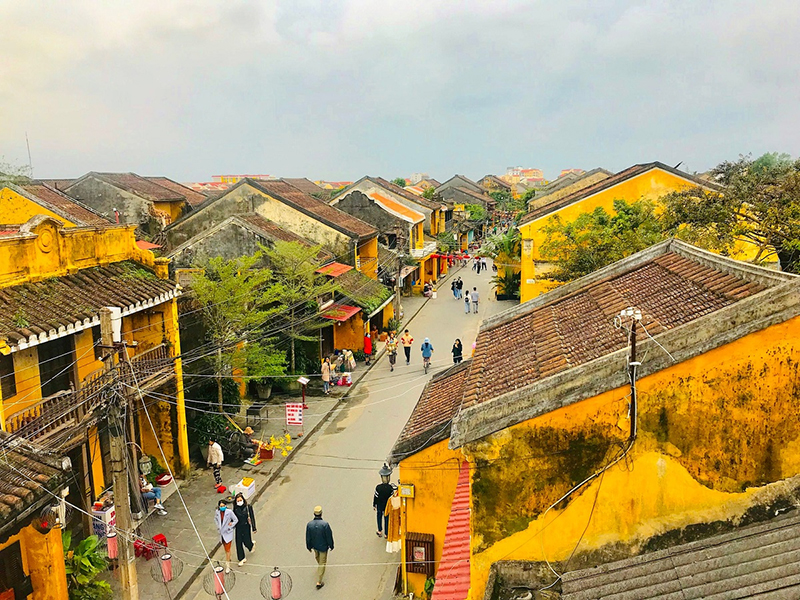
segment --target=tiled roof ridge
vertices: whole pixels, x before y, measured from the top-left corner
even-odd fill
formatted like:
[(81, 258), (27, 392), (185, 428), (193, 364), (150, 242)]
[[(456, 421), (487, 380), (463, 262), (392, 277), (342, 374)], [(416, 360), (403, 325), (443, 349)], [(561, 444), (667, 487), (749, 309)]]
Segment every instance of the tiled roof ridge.
[[(256, 180), (245, 178), (238, 183), (246, 182), (269, 195), (276, 196), (283, 202), (319, 221), (350, 236), (358, 238), (370, 238), (377, 236), (377, 230), (367, 223), (325, 202), (307, 194), (296, 187), (282, 180)], [(317, 213), (274, 189), (280, 186), (287, 186), (302, 196), (305, 201), (318, 207), (322, 212), (335, 211), (341, 222), (337, 223), (328, 218)], [(351, 227), (354, 225), (364, 230), (364, 234)], [(355, 221), (349, 225), (343, 224), (351, 219)]]
[[(148, 201), (180, 201), (186, 199), (181, 196), (176, 196), (174, 191), (133, 172), (103, 172), (91, 171), (73, 182), (68, 189), (88, 178), (93, 176), (98, 178), (110, 185), (121, 188), (146, 198)], [(166, 196), (161, 199), (144, 189), (137, 189), (119, 178), (121, 177), (132, 177), (143, 182), (145, 187), (149, 185), (155, 186), (166, 192)]]
[(441, 203), (437, 203), (429, 200), (421, 196), (417, 196), (407, 191), (403, 188), (381, 177), (377, 177), (367, 176), (367, 179), (371, 182), (386, 188), (388, 190), (404, 197), (408, 200), (432, 210), (436, 210), (441, 207)]
[[(25, 184), (20, 186), (9, 183), (3, 185), (22, 195), (33, 202), (45, 204), (47, 209), (70, 221), (80, 218), (76, 215), (71, 215), (62, 208), (26, 189), (28, 187), (34, 187), (39, 186), (43, 187), (67, 201), (88, 212), (105, 222), (110, 223), (108, 219), (94, 209), (45, 182), (37, 180), (32, 180), (29, 184)], [(94, 225), (85, 225), (90, 227)]]
[(482, 194), (474, 191), (469, 188), (465, 187), (459, 187), (454, 188), (460, 191), (474, 197), (482, 200), (486, 202), (494, 202), (493, 198), (487, 194)]
[(534, 221), (555, 211), (614, 186), (630, 178), (653, 169), (660, 169), (682, 178), (693, 182), (697, 185), (711, 189), (722, 189), (713, 182), (702, 180), (694, 175), (679, 170), (658, 161), (636, 164), (591, 185), (554, 200), (547, 204), (540, 206), (526, 214), (521, 221), (521, 225)]
[(494, 328), (542, 306), (556, 302), (579, 293), (588, 286), (611, 280), (624, 273), (634, 269), (662, 255), (672, 252), (690, 260), (719, 271), (732, 274), (748, 281), (760, 283), (767, 286), (774, 286), (798, 277), (798, 275), (777, 271), (715, 254), (674, 238), (670, 238), (578, 279), (572, 281), (526, 302), (488, 318), (482, 323), (481, 330)]

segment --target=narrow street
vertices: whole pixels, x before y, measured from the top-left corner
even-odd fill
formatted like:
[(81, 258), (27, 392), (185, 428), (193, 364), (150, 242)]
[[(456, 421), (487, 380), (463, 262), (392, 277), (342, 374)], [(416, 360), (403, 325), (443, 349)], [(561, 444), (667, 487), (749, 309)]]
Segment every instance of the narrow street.
[[(415, 339), (410, 366), (406, 366), (401, 350), (394, 373), (390, 373), (385, 354), (352, 392), (345, 404), (297, 453), (281, 475), (255, 505), (258, 528), (255, 551), (242, 568), (233, 565), (237, 578), (230, 599), (252, 599), (261, 597), (259, 587), (260, 579), (277, 565), (293, 578), (292, 600), (323, 597), (354, 600), (378, 600), (390, 597), (401, 555), (385, 553), (385, 540), (376, 538), (372, 496), (379, 479), (377, 472), (410, 414), (426, 382), (431, 376), (452, 364), (451, 346), (455, 338), (460, 338), (464, 346), (464, 356), (468, 359), (481, 319), (511, 307), (515, 303), (494, 301), (490, 282), (492, 269), (477, 275), (469, 267), (458, 270), (465, 283), (464, 290), (477, 285), (481, 298), (479, 315), (465, 314), (462, 300), (455, 300), (450, 291), (450, 277), (443, 285), (437, 299), (429, 301), (407, 327)], [(329, 554), (324, 589), (315, 590), (315, 559), (305, 548), (305, 523), (313, 517), (313, 507), (319, 504), (324, 508), (324, 517), (332, 526), (336, 548)], [(423, 372), (419, 346), (427, 335), (435, 348), (433, 367), (427, 376)], [(198, 579), (186, 597), (199, 599), (207, 597)], [(214, 558), (224, 558), (221, 551)]]

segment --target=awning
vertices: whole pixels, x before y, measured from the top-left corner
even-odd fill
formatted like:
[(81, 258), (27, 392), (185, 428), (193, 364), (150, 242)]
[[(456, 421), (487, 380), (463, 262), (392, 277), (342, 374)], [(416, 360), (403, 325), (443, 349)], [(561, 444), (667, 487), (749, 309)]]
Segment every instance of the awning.
[(328, 319), (340, 322), (344, 322), (348, 320), (357, 313), (361, 311), (361, 308), (355, 306), (343, 305), (339, 305), (326, 310), (322, 315), (322, 317)]
[(161, 248), (162, 246), (143, 240), (137, 240), (136, 243), (137, 247), (142, 250), (151, 250)]
[(400, 280), (402, 281), (403, 280), (409, 275), (419, 268), (418, 264), (413, 266), (403, 266), (400, 272)]
[(315, 271), (318, 273), (333, 277), (337, 277), (353, 269), (352, 266), (336, 262), (334, 262), (320, 268)]

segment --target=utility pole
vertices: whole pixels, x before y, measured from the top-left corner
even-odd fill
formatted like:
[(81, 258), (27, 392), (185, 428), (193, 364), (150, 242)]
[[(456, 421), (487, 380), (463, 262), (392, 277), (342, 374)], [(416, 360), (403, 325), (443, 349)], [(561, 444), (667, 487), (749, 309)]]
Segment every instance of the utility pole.
[[(109, 409), (110, 450), (112, 477), (116, 515), (116, 527), (125, 533), (118, 537), (119, 549), (120, 579), (124, 600), (139, 600), (138, 583), (136, 566), (130, 540), (126, 537), (133, 528), (132, 523), (128, 472), (125, 457), (127, 450), (123, 422), (123, 418), (127, 405), (126, 396), (119, 391), (119, 383), (115, 380), (115, 389), (113, 402)], [(117, 363), (121, 339), (115, 339), (114, 328), (112, 321), (112, 309), (104, 308), (100, 310), (101, 326), (101, 339), (103, 347), (111, 352), (104, 360), (106, 372), (111, 372)]]
[(628, 370), (629, 374), (631, 398), (629, 406), (630, 430), (629, 439), (629, 443), (633, 443), (637, 436), (637, 423), (638, 419), (637, 406), (637, 390), (636, 388), (637, 368), (641, 363), (637, 361), (636, 353), (637, 335), (637, 323), (641, 321), (642, 315), (640, 310), (635, 308), (627, 308), (621, 312), (620, 317), (631, 317), (631, 328), (629, 340), (629, 347)]

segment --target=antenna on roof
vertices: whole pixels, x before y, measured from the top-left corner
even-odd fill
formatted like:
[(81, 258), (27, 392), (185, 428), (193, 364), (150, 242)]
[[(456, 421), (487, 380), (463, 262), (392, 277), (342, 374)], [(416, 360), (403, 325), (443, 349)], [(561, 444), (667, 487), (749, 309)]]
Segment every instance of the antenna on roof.
[(33, 171), (30, 147), (27, 131), (25, 133), (27, 150), (28, 154), (30, 175), (31, 179), (33, 179)]
[(680, 162), (676, 164), (676, 165), (672, 168), (677, 169), (683, 164), (683, 161), (680, 161)]

